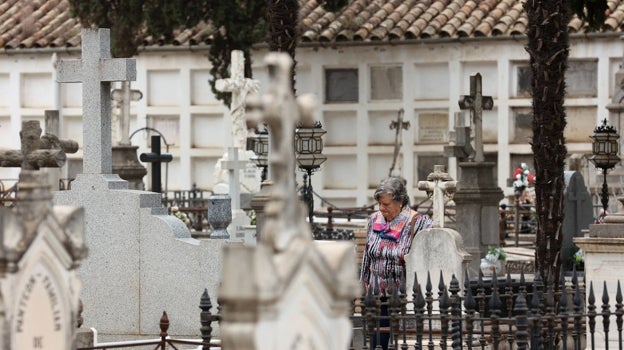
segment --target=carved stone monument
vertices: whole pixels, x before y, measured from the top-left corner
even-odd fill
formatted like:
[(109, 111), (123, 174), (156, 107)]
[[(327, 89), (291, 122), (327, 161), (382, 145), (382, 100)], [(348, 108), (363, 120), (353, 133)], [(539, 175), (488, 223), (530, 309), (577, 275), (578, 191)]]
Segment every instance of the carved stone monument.
[(232, 206), (232, 222), (230, 230), (235, 236), (240, 238), (242, 233), (240, 227), (249, 225), (249, 219), (241, 207), (241, 193), (249, 197), (260, 190), (260, 173), (258, 169), (250, 160), (255, 154), (251, 151), (246, 150), (247, 131), (246, 114), (246, 99), (247, 95), (258, 91), (259, 81), (244, 77), (244, 53), (239, 50), (232, 50), (231, 55), (231, 66), (230, 71), (231, 77), (227, 79), (220, 79), (216, 81), (216, 89), (223, 92), (230, 92), (232, 97), (230, 109), (232, 133), (232, 147), (228, 148), (222, 158), (218, 160), (215, 169), (216, 183), (212, 191), (217, 194), (230, 194)]
[(355, 270), (355, 250), (352, 242), (314, 242), (306, 219), (306, 209), (297, 196), (294, 173), (295, 163), (293, 139), (296, 122), (300, 120), (303, 124), (311, 125), (313, 120), (311, 111), (314, 105), (307, 96), (302, 96), (295, 102), (290, 82), (290, 69), (292, 62), (289, 56), (283, 53), (269, 53), (266, 58), (271, 80), (269, 90), (262, 100), (264, 108), (262, 120), (268, 124), (271, 130), (269, 161), (274, 182), (272, 196), (266, 207), (262, 238), (256, 246), (228, 245), (224, 251), (222, 282), (219, 295), (222, 311), (221, 327), (222, 349), (276, 349), (297, 348), (320, 349), (347, 349), (351, 337), (352, 325), (349, 319), (351, 312), (351, 300), (359, 294)]
[(2, 251), (0, 259), (0, 310), (0, 322), (8, 327), (0, 327), (0, 337), (3, 341), (2, 349), (75, 349), (81, 284), (75, 271), (87, 254), (84, 236), (84, 212), (82, 208), (63, 206), (52, 206), (51, 196), (45, 173), (22, 169), (19, 178), (16, 207), (12, 209), (0, 206), (0, 229), (3, 239)]
[[(433, 210), (433, 228), (422, 230), (415, 235), (409, 252), (405, 257), (407, 290), (412, 290), (414, 283), (415, 272), (418, 277), (418, 282), (424, 291), (427, 280), (429, 274), (433, 287), (437, 287), (441, 277), (447, 286), (454, 275), (461, 287), (463, 284), (464, 272), (468, 267), (471, 260), (470, 254), (465, 250), (461, 234), (456, 230), (444, 227), (445, 215), (445, 197), (453, 194), (457, 183), (444, 171), (444, 166), (435, 164), (433, 172), (429, 174), (426, 181), (419, 181), (418, 188), (432, 194)], [(413, 296), (409, 292), (407, 297), (411, 300)]]
[(189, 335), (198, 333), (196, 305), (187, 301), (197, 299), (207, 286), (211, 294), (215, 294), (218, 277), (221, 243), (205, 244), (191, 238), (190, 232), (182, 221), (168, 214), (166, 208), (162, 207), (160, 194), (136, 190), (128, 190), (128, 183), (111, 172), (110, 80), (133, 80), (136, 74), (134, 59), (110, 59), (109, 29), (82, 29), (82, 60), (60, 61), (58, 68), (60, 81), (83, 82), (83, 110), (84, 173), (78, 175), (70, 191), (55, 192), (55, 203), (70, 204), (85, 207), (85, 233), (90, 249), (90, 256), (78, 271), (85, 287), (82, 296), (84, 304), (84, 324), (98, 329), (98, 338), (127, 335), (146, 336), (159, 334), (158, 325), (151, 320), (159, 319), (163, 310), (177, 310), (169, 315), (171, 323), (177, 325), (173, 333)]
[(499, 246), (499, 202), (504, 197), (503, 192), (497, 185), (494, 179), (495, 163), (484, 161), (482, 134), (482, 118), (483, 110), (489, 110), (493, 108), (493, 99), (489, 96), (483, 96), (482, 92), (481, 75), (478, 73), (470, 78), (470, 95), (462, 96), (459, 102), (460, 109), (469, 109), (474, 127), (475, 141), (474, 147), (475, 151), (474, 161), (464, 162), (459, 163), (459, 179), (455, 195), (457, 227), (461, 227), (466, 250), (473, 256), (469, 270), (472, 276), (478, 274), (480, 258), (485, 255), (488, 246)]
[(427, 192), (429, 196), (432, 196), (433, 210), (432, 221), (433, 219), (433, 227), (439, 227), (443, 228), (445, 225), (445, 196), (452, 197), (457, 185), (457, 181), (455, 181), (446, 173), (443, 165), (434, 165), (434, 172), (429, 174), (426, 181), (418, 181), (418, 189)]
[(78, 149), (78, 145), (75, 141), (67, 140), (59, 140), (55, 135), (47, 133), (41, 137), (42, 130), (38, 121), (22, 121), (22, 129), (20, 132), (21, 146), (21, 150), (9, 150), (0, 152), (0, 167), (20, 167), (25, 170), (37, 170), (44, 167), (58, 168), (64, 165), (66, 160), (66, 153), (75, 153)]

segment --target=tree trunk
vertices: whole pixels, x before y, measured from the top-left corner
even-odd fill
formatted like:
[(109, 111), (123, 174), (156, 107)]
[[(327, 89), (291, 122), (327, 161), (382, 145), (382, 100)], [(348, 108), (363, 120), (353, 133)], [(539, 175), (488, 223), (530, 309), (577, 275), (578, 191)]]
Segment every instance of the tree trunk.
[(567, 25), (570, 19), (570, 13), (564, 0), (534, 0), (525, 2), (524, 6), (529, 19), (528, 40), (527, 50), (529, 54), (532, 76), (533, 138), (531, 143), (534, 156), (537, 227), (535, 256), (536, 270), (543, 278), (547, 278), (550, 273), (553, 278), (558, 279), (561, 266), (560, 252), (562, 235), (564, 180), (563, 170), (567, 150), (565, 144), (564, 133), (566, 118), (564, 107), (565, 87), (565, 74), (569, 52), (569, 40), (567, 32)]
[(295, 52), (297, 44), (298, 31), (298, 22), (299, 4), (298, 0), (267, 0), (267, 15), (269, 38), (269, 51), (285, 52), (289, 54), (293, 60), (293, 64), (291, 70), (291, 77), (293, 92), (295, 94), (295, 69), (296, 67)]

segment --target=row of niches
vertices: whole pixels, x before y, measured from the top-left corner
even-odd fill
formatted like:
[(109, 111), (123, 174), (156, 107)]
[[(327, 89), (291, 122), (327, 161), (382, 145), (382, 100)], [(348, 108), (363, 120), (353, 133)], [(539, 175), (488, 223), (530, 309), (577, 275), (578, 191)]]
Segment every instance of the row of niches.
[[(358, 163), (357, 155), (348, 154), (343, 155), (328, 155), (327, 160), (321, 168), (321, 172), (317, 176), (322, 176), (323, 190), (356, 190), (358, 184), (352, 176), (345, 176), (345, 174), (352, 174), (354, 169), (358, 169)], [(396, 165), (396, 170), (407, 178), (411, 178), (413, 184), (421, 180), (425, 180), (430, 173), (432, 173), (435, 165), (443, 165), (448, 167), (449, 158), (444, 156), (441, 152), (426, 154), (411, 152), (405, 156), (412, 157), (413, 168), (409, 169), (402, 169)], [(375, 189), (381, 179), (388, 175), (392, 163), (393, 153), (385, 154), (368, 154), (366, 173), (357, 176), (366, 176), (366, 187), (371, 190)], [(566, 170), (580, 171), (589, 185), (593, 185), (593, 178), (589, 178), (589, 174), (595, 174), (595, 170), (588, 160), (585, 154), (571, 151), (566, 158)], [(522, 163), (526, 163), (533, 172), (533, 154), (509, 154), (509, 168), (506, 172), (508, 176), (505, 180), (510, 188), (514, 170)], [(498, 154), (494, 152), (484, 153), (485, 161), (498, 164)], [(493, 172), (494, 183), (498, 183), (498, 169)]]
[[(141, 91), (143, 103), (150, 107), (205, 106), (213, 106), (225, 109), (222, 102), (216, 99), (208, 82), (210, 78), (209, 70), (191, 70), (190, 77), (186, 78), (179, 70), (148, 70), (146, 82), (131, 82), (131, 89), (136, 90), (138, 85), (146, 86), (147, 91)], [(12, 91), (19, 88), (19, 105), (13, 107), (24, 108), (32, 108), (51, 109), (54, 104), (54, 97), (58, 92), (61, 97), (60, 104), (62, 108), (77, 108), (82, 106), (82, 84), (76, 83), (58, 84), (54, 81), (52, 72), (42, 72), (22, 73), (17, 76), (19, 80), (16, 85), (12, 85), (10, 73), (0, 73), (0, 107), (10, 107), (14, 101)], [(120, 88), (121, 83), (112, 83), (112, 89)]]
[[(174, 149), (182, 147), (181, 141), (190, 141), (188, 148), (205, 149), (223, 149), (232, 138), (228, 135), (230, 126), (225, 123), (225, 115), (220, 113), (192, 114), (189, 123), (184, 123), (178, 115), (149, 115), (145, 118), (139, 118), (135, 115), (130, 115), (129, 131), (132, 144), (150, 146), (150, 137), (153, 132), (162, 135), (161, 145)], [(81, 147), (83, 143), (82, 136), (82, 117), (75, 115), (63, 115), (60, 132), (61, 138), (75, 140)], [(0, 148), (7, 148), (18, 139), (20, 124), (13, 126), (10, 117), (0, 115)], [(112, 130), (112, 138), (113, 146), (121, 140), (120, 119), (119, 114), (113, 113), (111, 118)], [(41, 116), (23, 116), (21, 120), (36, 120), (40, 122), (43, 133), (46, 133), (43, 112)], [(186, 124), (189, 130), (182, 130), (181, 124)], [(191, 137), (181, 137), (181, 133)], [(12, 133), (12, 129), (18, 132)]]
[[(397, 130), (390, 127), (398, 118), (399, 110), (368, 111), (360, 118), (356, 110), (341, 110), (339, 111), (324, 111), (322, 125), (327, 132), (324, 137), (324, 146), (329, 147), (353, 147), (358, 146), (358, 132), (347, 133), (343, 130), (356, 130), (359, 125), (366, 125), (367, 135), (365, 139), (368, 146), (391, 146), (395, 144)], [(451, 126), (450, 119), (455, 117), (449, 114), (447, 110), (437, 109), (416, 110), (403, 116), (405, 122), (409, 122), (408, 129), (401, 130), (403, 142), (410, 139), (416, 144), (446, 144), (452, 141), (450, 137)], [(572, 106), (566, 108), (566, 115), (567, 125), (564, 131), (566, 142), (577, 143), (589, 143), (592, 130), (596, 127), (596, 120), (598, 120), (598, 111), (596, 106)], [(532, 111), (530, 107), (514, 108), (509, 111), (510, 116), (508, 136), (509, 144), (529, 144), (533, 133), (532, 128)], [(496, 106), (493, 110), (483, 111), (482, 122), (482, 135), (484, 144), (498, 144), (499, 138), (499, 112)], [(465, 121), (461, 125), (470, 125), (469, 115), (467, 111), (463, 116)], [(470, 130), (473, 135), (475, 130)], [(408, 139), (408, 133), (412, 134)]]
[[(459, 84), (461, 91), (468, 94), (470, 90), (470, 76), (480, 72), (482, 79), (482, 90), (484, 95), (491, 96), (496, 99), (500, 94), (498, 90), (498, 77), (499, 71), (496, 62), (462, 62), (460, 76), (456, 80), (450, 76), (450, 68), (448, 62), (420, 63), (414, 65), (414, 76), (406, 78), (403, 65), (370, 66), (364, 75), (358, 69), (345, 67), (337, 68), (326, 67), (324, 71), (324, 100), (326, 104), (341, 103), (356, 103), (391, 100), (397, 101), (412, 98), (416, 101), (457, 100), (461, 96), (450, 96), (451, 89), (449, 84)], [(566, 74), (566, 89), (567, 97), (574, 98), (592, 98), (598, 95), (598, 61), (593, 59), (583, 60), (576, 60), (570, 59)], [(530, 98), (531, 90), (531, 72), (528, 61), (510, 62), (510, 72), (505, 73), (509, 78), (509, 90), (504, 94), (514, 98)], [(360, 94), (360, 79), (367, 81), (366, 86), (367, 95), (364, 99)], [(610, 69), (612, 75), (618, 70), (617, 62), (612, 62)], [(406, 85), (411, 96), (405, 96), (403, 89)]]
[[(199, 189), (210, 191), (219, 178), (215, 167), (220, 157), (190, 157), (190, 171), (183, 171), (180, 158), (176, 156), (170, 162), (161, 164), (161, 174), (162, 188), (172, 191), (175, 190), (189, 190), (194, 183)], [(69, 158), (66, 165), (66, 170), (63, 171), (65, 177), (69, 179), (73, 179), (82, 172), (82, 160), (75, 158)], [(143, 180), (148, 190), (151, 188), (151, 169), (152, 165), (147, 163), (141, 163), (149, 171)]]

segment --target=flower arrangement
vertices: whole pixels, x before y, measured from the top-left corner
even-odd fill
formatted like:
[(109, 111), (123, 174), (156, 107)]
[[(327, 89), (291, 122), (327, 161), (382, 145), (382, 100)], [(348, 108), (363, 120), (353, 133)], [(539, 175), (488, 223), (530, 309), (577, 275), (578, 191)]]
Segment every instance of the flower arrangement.
[(250, 225), (256, 225), (256, 214), (255, 210), (251, 209), (253, 210), (251, 210), (247, 212), (247, 216), (249, 217), (250, 221)]
[(574, 263), (578, 265), (584, 263), (584, 259), (585, 253), (582, 249), (578, 249), (574, 254), (573, 257)]
[(187, 215), (186, 213), (180, 211), (178, 207), (176, 206), (174, 206), (170, 208), (171, 212), (171, 215), (181, 220), (185, 225), (189, 226), (190, 224), (190, 220)]
[(524, 192), (529, 186), (532, 186), (535, 181), (535, 176), (531, 173), (529, 168), (527, 164), (523, 162), (519, 166), (519, 167), (515, 169), (513, 176), (514, 181), (513, 183), (514, 191), (520, 194)]
[(503, 248), (499, 247), (492, 246), (488, 246), (488, 248), (487, 252), (485, 256), (485, 259), (493, 263), (499, 260), (506, 260), (507, 254)]

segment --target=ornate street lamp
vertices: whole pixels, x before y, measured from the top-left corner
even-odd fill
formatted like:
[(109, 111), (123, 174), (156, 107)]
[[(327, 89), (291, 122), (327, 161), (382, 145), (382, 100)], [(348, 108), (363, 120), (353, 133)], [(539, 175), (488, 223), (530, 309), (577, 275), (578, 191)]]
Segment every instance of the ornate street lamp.
[(302, 196), (304, 201), (308, 206), (309, 223), (313, 224), (313, 218), (314, 204), (311, 177), (313, 172), (319, 169), (322, 163), (326, 161), (327, 157), (322, 155), (323, 145), (322, 137), (326, 132), (319, 121), (316, 121), (312, 127), (305, 127), (300, 125), (296, 128), (295, 135), (295, 146), (296, 158), (299, 169), (306, 172), (304, 175), (304, 185), (302, 189)]
[(247, 150), (250, 150), (254, 152), (255, 156), (250, 159), (258, 166), (262, 168), (261, 182), (266, 181), (267, 175), (268, 162), (269, 144), (268, 130), (265, 126), (261, 126), (255, 129), (255, 135), (247, 138)]
[(595, 128), (594, 133), (591, 137), (592, 139), (592, 151), (593, 155), (590, 160), (594, 163), (596, 167), (602, 169), (603, 173), (603, 182), (601, 194), (601, 202), (603, 206), (603, 216), (606, 214), (608, 206), (609, 196), (607, 181), (607, 171), (615, 166), (620, 160), (619, 156), (617, 155), (619, 151), (618, 135), (616, 129), (612, 126), (607, 125), (607, 119), (604, 119), (601, 125)]

